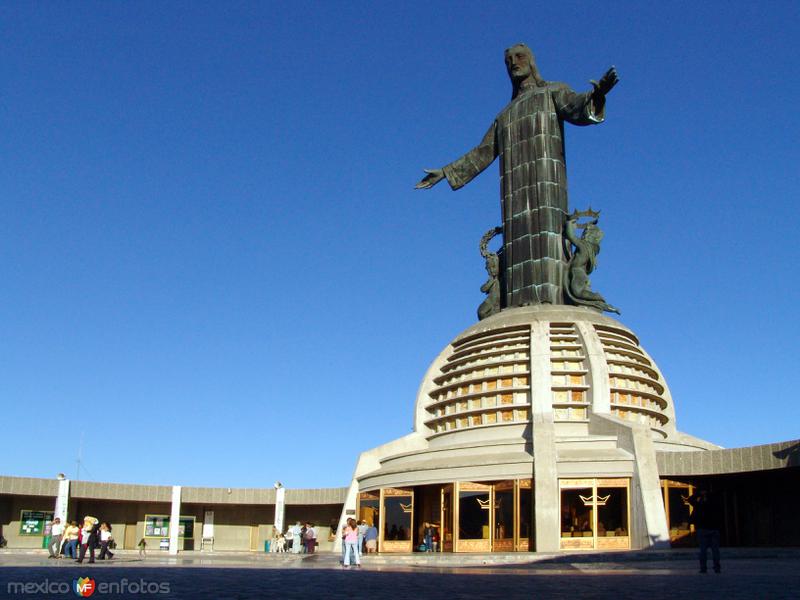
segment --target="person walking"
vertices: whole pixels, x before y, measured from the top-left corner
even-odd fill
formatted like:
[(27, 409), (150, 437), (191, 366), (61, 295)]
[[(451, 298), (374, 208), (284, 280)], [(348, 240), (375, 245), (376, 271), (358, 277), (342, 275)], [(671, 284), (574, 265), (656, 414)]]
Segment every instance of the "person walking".
[(720, 510), (717, 497), (702, 488), (688, 499), (688, 503), (692, 506), (693, 510), (689, 520), (695, 526), (697, 539), (699, 546), (699, 553), (700, 573), (707, 574), (707, 556), (708, 548), (711, 547), (714, 573), (721, 573), (720, 554), (719, 550), (721, 525)]
[(346, 549), (345, 557), (343, 567), (352, 567), (355, 560), (355, 567), (361, 567), (359, 547), (359, 535), (357, 523), (352, 517), (347, 520), (347, 525), (344, 530)]
[(90, 556), (89, 563), (95, 563), (95, 551), (98, 545), (99, 539), (98, 530), (99, 532), (99, 521), (94, 517), (87, 515), (84, 519), (83, 526), (80, 532), (80, 548), (79, 557), (76, 562), (82, 563), (88, 549)]
[(137, 545), (139, 549), (139, 557), (144, 558), (146, 558), (146, 540), (143, 536)]
[(111, 531), (111, 526), (106, 521), (100, 525), (99, 536), (99, 540), (101, 549), (98, 560), (105, 560), (107, 556), (108, 560), (113, 559), (114, 555), (109, 548), (109, 544), (112, 542), (113, 538)]
[(52, 559), (60, 558), (61, 544), (63, 533), (65, 528), (59, 517), (55, 517), (51, 525), (51, 531), (50, 540), (47, 547), (49, 553), (48, 558), (54, 558)]
[(69, 558), (73, 559), (77, 559), (77, 548), (80, 535), (80, 529), (78, 526), (76, 521), (71, 521), (66, 526), (62, 537), (65, 541), (64, 546), (64, 555)]

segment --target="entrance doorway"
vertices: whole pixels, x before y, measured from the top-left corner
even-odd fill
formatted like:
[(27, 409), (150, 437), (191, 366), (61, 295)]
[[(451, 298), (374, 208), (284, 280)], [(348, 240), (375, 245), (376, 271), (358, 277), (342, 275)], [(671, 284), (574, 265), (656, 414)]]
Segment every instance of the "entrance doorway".
[(361, 492), (359, 495), (359, 502), (357, 514), (357, 520), (364, 521), (370, 526), (374, 526), (380, 531), (380, 492)]
[(481, 483), (473, 482), (459, 482), (455, 483), (457, 501), (454, 513), (455, 531), (455, 552), (503, 552), (528, 551), (531, 546), (531, 535), (533, 518), (532, 509), (532, 487), (530, 479)]
[(692, 510), (688, 500), (694, 492), (694, 485), (663, 479), (661, 483), (667, 521), (670, 534), (670, 539), (672, 547), (693, 546), (692, 534), (694, 527), (690, 523), (690, 515)]
[(604, 479), (598, 478), (559, 480), (560, 492), (561, 533), (560, 548), (565, 549), (630, 549), (629, 516), (629, 478)]
[(379, 530), (380, 534), (378, 547), (380, 552), (400, 552), (409, 553), (413, 551), (414, 514), (414, 490), (407, 488), (383, 488), (380, 492), (380, 514), (383, 520), (383, 526)]
[(531, 479), (484, 482), (459, 482), (421, 486), (413, 488), (389, 488), (368, 492), (361, 492), (358, 497), (357, 518), (377, 526), (379, 533), (379, 552), (412, 552), (420, 548), (424, 541), (424, 530), (426, 522), (435, 529), (436, 552), (505, 552), (528, 551), (533, 548), (533, 492)]

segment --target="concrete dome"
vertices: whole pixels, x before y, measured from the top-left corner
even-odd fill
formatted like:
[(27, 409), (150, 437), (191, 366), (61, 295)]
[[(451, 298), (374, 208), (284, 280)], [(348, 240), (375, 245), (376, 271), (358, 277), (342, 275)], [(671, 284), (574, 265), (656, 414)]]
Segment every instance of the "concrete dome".
[(417, 396), (415, 414), (415, 431), (426, 438), (431, 446), (454, 445), (492, 439), (530, 437), (532, 408), (552, 413), (557, 436), (579, 436), (588, 434), (589, 413), (602, 413), (649, 426), (654, 441), (677, 441), (673, 403), (665, 378), (632, 331), (614, 319), (587, 308), (549, 305), (536, 305), (505, 310), (470, 327), (455, 338), (434, 361), (425, 376)]
[(456, 480), (482, 481), (531, 477), (533, 464), (564, 477), (584, 477), (600, 470), (608, 476), (629, 476), (633, 471), (637, 452), (621, 438), (633, 431), (647, 439), (653, 463), (656, 450), (679, 451), (707, 449), (714, 446), (676, 430), (674, 406), (665, 378), (629, 328), (597, 311), (582, 307), (538, 305), (507, 309), (472, 326), (457, 336), (434, 360), (424, 377), (416, 398), (414, 432), (362, 455), (358, 476), (360, 490), (367, 491), (389, 486), (401, 487)]

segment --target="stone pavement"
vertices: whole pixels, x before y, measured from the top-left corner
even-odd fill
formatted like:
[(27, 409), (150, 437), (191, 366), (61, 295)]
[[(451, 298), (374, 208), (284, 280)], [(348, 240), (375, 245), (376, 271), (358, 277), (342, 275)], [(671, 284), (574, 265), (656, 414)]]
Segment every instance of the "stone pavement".
[[(800, 599), (800, 551), (789, 549), (723, 549), (723, 574), (698, 575), (695, 551), (560, 554), (556, 555), (419, 555), (367, 557), (361, 569), (339, 567), (337, 554), (321, 554), (308, 557), (239, 553), (185, 553), (175, 558), (156, 553), (141, 561), (135, 553), (121, 551), (113, 562), (80, 565), (68, 560), (50, 560), (40, 551), (0, 551), (0, 598), (20, 598), (75, 597), (73, 579), (91, 577), (98, 588), (92, 598), (129, 598), (156, 597), (205, 600), (270, 597), (283, 598), (368, 598), (372, 600), (445, 598), (449, 600), (478, 597), (579, 599), (612, 598), (621, 600), (674, 598), (775, 599)], [(511, 561), (512, 556), (527, 562)]]

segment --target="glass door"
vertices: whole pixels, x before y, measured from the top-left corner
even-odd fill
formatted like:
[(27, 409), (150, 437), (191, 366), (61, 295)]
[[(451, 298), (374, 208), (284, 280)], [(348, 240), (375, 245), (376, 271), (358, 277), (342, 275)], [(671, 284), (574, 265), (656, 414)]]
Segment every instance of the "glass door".
[(493, 487), (494, 508), (492, 517), (493, 527), (492, 552), (513, 552), (515, 548), (515, 484), (513, 480), (497, 482)]
[(585, 479), (560, 479), (561, 549), (630, 549), (629, 479), (625, 478), (603, 479), (589, 478)]
[(594, 549), (594, 519), (595, 515), (594, 496), (594, 479), (589, 479), (560, 480), (561, 530), (561, 539), (560, 548), (565, 549)]
[(691, 545), (691, 533), (694, 528), (689, 524), (691, 509), (687, 499), (694, 493), (694, 487), (688, 484), (669, 480), (662, 480), (662, 488), (666, 515), (670, 536), (671, 544), (676, 547)]
[(413, 552), (413, 520), (414, 498), (413, 490), (401, 488), (382, 488), (381, 493), (381, 505), (380, 514), (383, 520), (383, 527), (379, 529), (381, 535), (379, 543), (382, 552)]
[(456, 511), (457, 533), (455, 543), (455, 552), (491, 552), (491, 541), (490, 536), (493, 510), (492, 503), (492, 485), (469, 482), (457, 482), (456, 487), (457, 498)]
[(443, 552), (454, 552), (453, 519), (453, 506), (454, 484), (449, 484), (442, 487), (441, 494), (440, 524), (439, 531), (439, 542), (437, 550)]
[(533, 547), (534, 540), (532, 535), (534, 518), (533, 511), (532, 482), (530, 479), (525, 479), (518, 482), (518, 498), (517, 505), (518, 509), (517, 518), (517, 530), (518, 534), (516, 551), (530, 551)]
[(379, 516), (380, 510), (380, 496), (379, 492), (361, 492), (358, 499), (357, 520), (365, 521), (370, 526), (374, 526), (380, 530), (380, 521)]
[(597, 519), (596, 524), (596, 549), (630, 549), (629, 512), (629, 480), (625, 478), (616, 478), (614, 479), (596, 479), (595, 499)]

